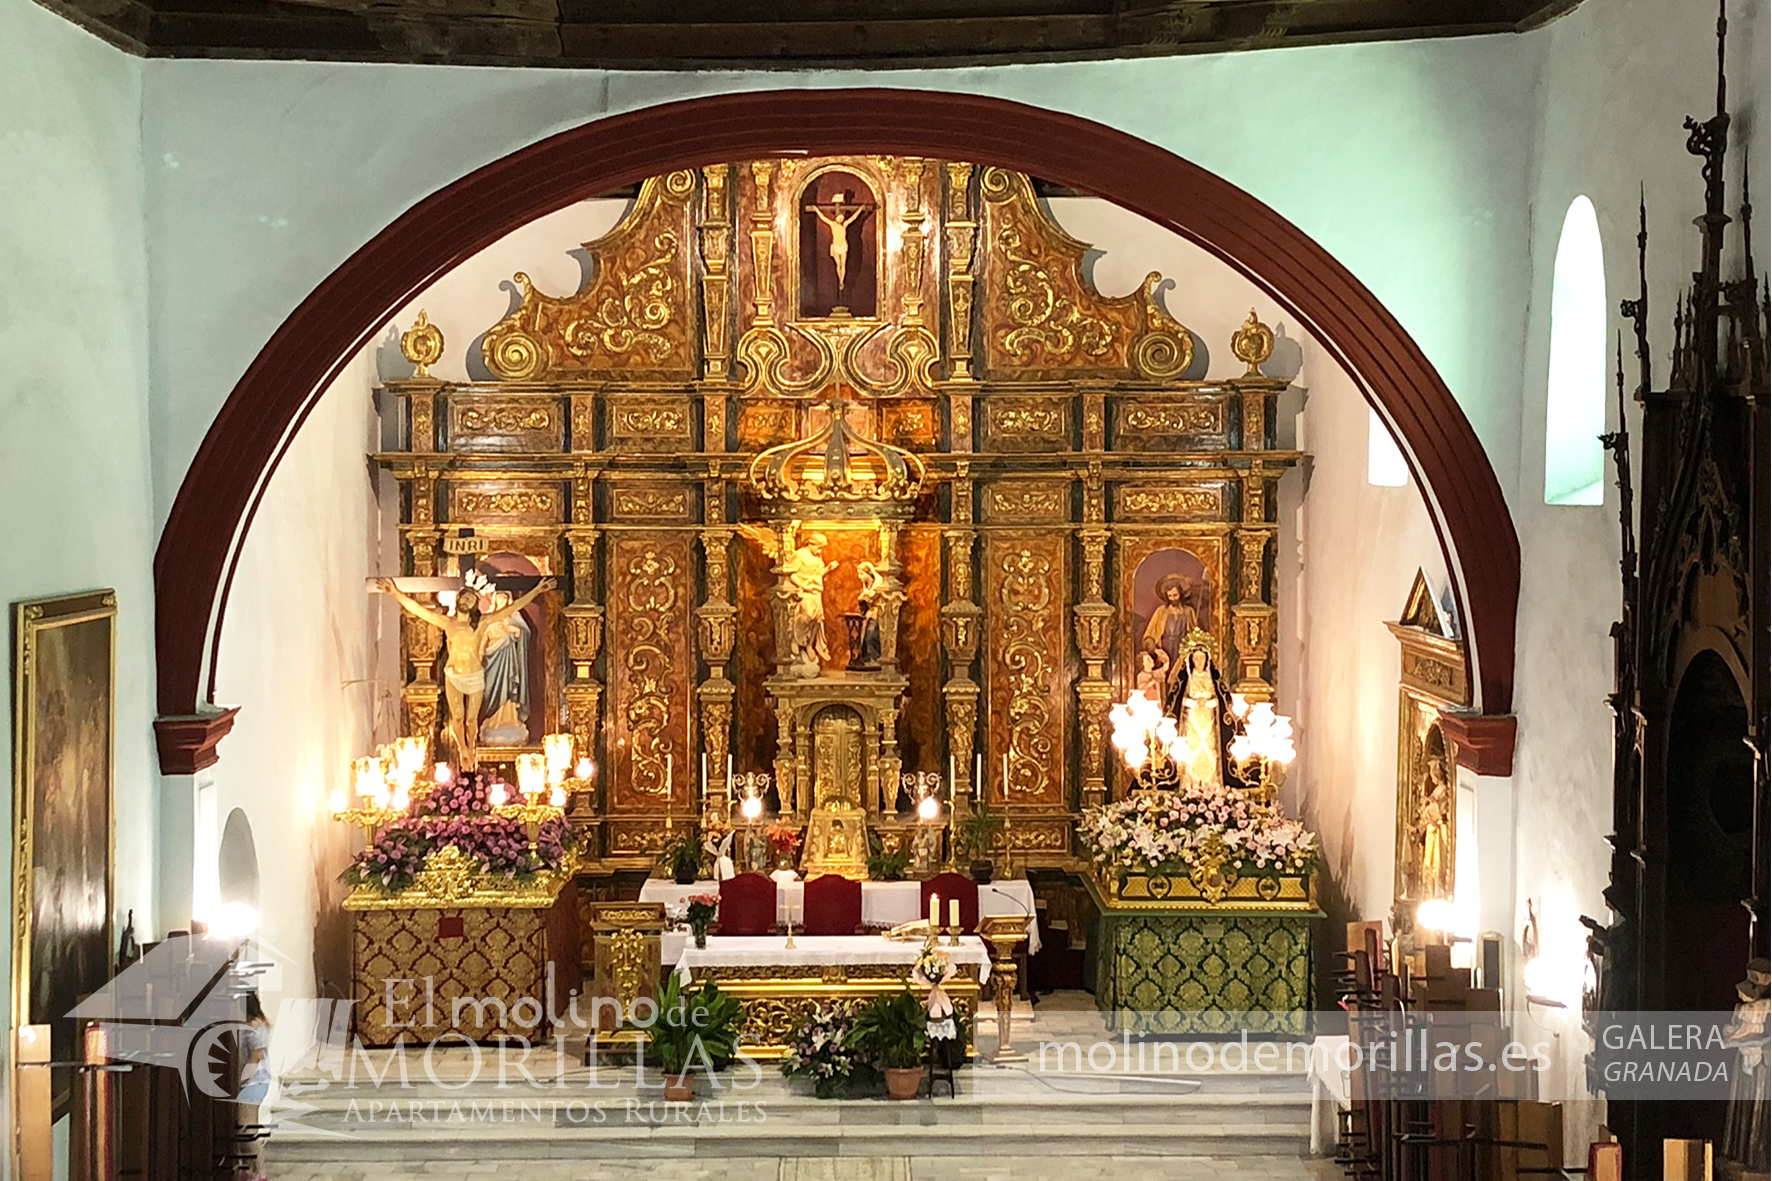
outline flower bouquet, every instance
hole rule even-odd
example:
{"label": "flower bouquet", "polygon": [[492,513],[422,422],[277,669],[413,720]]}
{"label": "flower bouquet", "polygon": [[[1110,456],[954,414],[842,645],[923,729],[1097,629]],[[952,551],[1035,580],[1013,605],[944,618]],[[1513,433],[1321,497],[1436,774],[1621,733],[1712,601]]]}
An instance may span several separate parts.
{"label": "flower bouquet", "polygon": [[718,894],[704,894],[690,895],[687,900],[687,921],[698,949],[705,949],[709,929],[716,917],[720,900]]}
{"label": "flower bouquet", "polygon": [[778,868],[792,868],[801,843],[801,835],[798,828],[790,825],[772,824],[766,830],[765,834],[770,850],[776,861]]}
{"label": "flower bouquet", "polygon": [[1085,810],[1078,826],[1079,839],[1100,870],[1123,874],[1186,875],[1205,854],[1223,858],[1220,863],[1240,877],[1265,877],[1309,873],[1315,866],[1319,849],[1315,835],[1271,805],[1256,802],[1240,792],[1191,785],[1180,790],[1144,792],[1119,802]]}
{"label": "flower bouquet", "polygon": [[880,1076],[874,1065],[872,1050],[856,1033],[857,1001],[838,1001],[818,1004],[793,1034],[779,1066],[786,1077],[809,1079],[818,1098],[835,1098],[844,1096],[859,1085],[876,1085]]}

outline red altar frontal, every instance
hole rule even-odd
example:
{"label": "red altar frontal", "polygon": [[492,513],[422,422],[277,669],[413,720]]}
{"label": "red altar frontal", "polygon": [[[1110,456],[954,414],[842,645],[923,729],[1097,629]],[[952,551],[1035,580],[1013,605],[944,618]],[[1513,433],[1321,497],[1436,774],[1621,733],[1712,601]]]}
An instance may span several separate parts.
{"label": "red altar frontal", "polygon": [[413,887],[388,897],[357,891],[344,904],[351,917],[355,1032],[365,1045],[426,1044],[451,1034],[478,1042],[508,1035],[541,1042],[552,1035],[549,1006],[560,1015],[581,985],[576,887],[568,875],[555,875],[519,886],[486,883],[461,872],[461,860],[444,852]]}

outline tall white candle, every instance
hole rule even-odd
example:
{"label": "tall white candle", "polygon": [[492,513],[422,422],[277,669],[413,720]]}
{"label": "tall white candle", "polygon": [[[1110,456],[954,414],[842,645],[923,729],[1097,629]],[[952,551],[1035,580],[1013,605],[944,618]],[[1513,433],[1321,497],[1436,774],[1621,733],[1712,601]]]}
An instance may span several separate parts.
{"label": "tall white candle", "polygon": [[1009,755],[1006,751],[1002,757],[1002,785],[1005,802],[1008,798],[1008,788],[1010,777],[1010,760]]}
{"label": "tall white candle", "polygon": [[973,783],[973,798],[983,800],[982,752],[975,756],[975,767]]}
{"label": "tall white candle", "polygon": [[940,925],[940,895],[933,892],[930,896],[929,923],[932,927]]}
{"label": "tall white candle", "polygon": [[707,752],[704,750],[701,754],[701,797],[705,803],[707,795],[708,781]]}
{"label": "tall white candle", "polygon": [[674,783],[674,754],[667,752],[667,775],[666,779],[667,795],[667,799],[671,796]]}
{"label": "tall white candle", "polygon": [[950,753],[949,766],[949,792],[951,800],[957,782],[956,771],[956,762],[954,754]]}

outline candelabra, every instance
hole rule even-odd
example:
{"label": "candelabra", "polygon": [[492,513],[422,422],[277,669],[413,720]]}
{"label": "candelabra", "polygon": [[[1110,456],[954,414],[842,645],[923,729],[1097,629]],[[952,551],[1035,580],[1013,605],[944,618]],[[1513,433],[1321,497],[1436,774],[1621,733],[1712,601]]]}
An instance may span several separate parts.
{"label": "candelabra", "polygon": [[[1112,742],[1136,777],[1139,789],[1175,789],[1181,786],[1181,768],[1190,762],[1196,749],[1175,718],[1164,713],[1160,704],[1139,692],[1111,710]],[[1248,794],[1261,803],[1272,803],[1296,754],[1290,718],[1277,714],[1270,702],[1249,703],[1241,694],[1230,695],[1229,720],[1235,732],[1228,748],[1229,761]]]}
{"label": "candelabra", "polygon": [[[503,783],[492,785],[490,803],[495,814],[524,824],[529,843],[532,848],[537,844],[539,825],[563,817],[567,802],[567,770],[572,764],[572,737],[565,734],[544,735],[544,752],[520,754],[516,761],[520,802],[508,801]],[[540,802],[544,792],[549,796],[546,803]]]}
{"label": "candelabra", "polygon": [[755,872],[767,872],[767,856],[762,837],[758,830],[758,823],[763,816],[764,806],[763,797],[771,782],[771,776],[764,772],[748,772],[729,775],[729,790],[739,794],[738,812],[745,829],[743,860],[748,870]]}
{"label": "candelabra", "polygon": [[1231,715],[1239,730],[1230,744],[1230,757],[1247,791],[1262,803],[1272,804],[1296,754],[1290,719],[1275,712],[1270,702],[1257,702],[1251,706],[1239,693],[1231,696]]}
{"label": "candelabra", "polygon": [[342,789],[334,789],[329,798],[329,812],[333,819],[360,827],[367,842],[372,842],[379,829],[407,812],[414,796],[429,790],[430,784],[418,788],[418,775],[428,756],[428,742],[422,737],[404,737],[378,749],[377,754],[354,759],[352,765],[353,789],[360,802],[352,807]]}

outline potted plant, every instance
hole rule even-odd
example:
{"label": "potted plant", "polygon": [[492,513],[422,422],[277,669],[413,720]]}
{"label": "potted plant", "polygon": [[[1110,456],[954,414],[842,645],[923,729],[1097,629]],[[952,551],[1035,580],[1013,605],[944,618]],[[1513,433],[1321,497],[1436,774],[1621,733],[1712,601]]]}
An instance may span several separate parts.
{"label": "potted plant", "polygon": [[720,897],[716,894],[695,894],[687,899],[687,921],[692,933],[696,948],[705,949],[709,929],[717,914]]}
{"label": "potted plant", "polygon": [[840,1000],[818,1004],[791,1035],[779,1068],[786,1077],[810,1080],[816,1097],[821,1099],[843,1097],[858,1087],[874,1085],[880,1078],[869,1048],[856,1033],[859,1002]]}
{"label": "potted plant", "polygon": [[686,1102],[694,1098],[695,1082],[689,1068],[698,1063],[710,1070],[721,1070],[736,1057],[738,1024],[740,1009],[737,998],[722,993],[713,981],[706,981],[699,990],[684,992],[677,972],[670,972],[659,992],[657,1012],[649,1025],[641,1026],[648,1035],[649,1050],[664,1074],[664,1096],[667,1101]]}
{"label": "potted plant", "polygon": [[700,876],[703,853],[702,844],[696,830],[692,828],[684,834],[667,839],[660,852],[658,862],[660,866],[669,870],[675,882],[682,885],[693,884]]}
{"label": "potted plant", "polygon": [[1003,829],[1003,818],[986,810],[981,800],[977,809],[956,821],[954,827],[954,841],[959,857],[970,858],[970,872],[975,881],[981,884],[989,884],[994,876],[994,865],[990,857],[991,850]]}
{"label": "potted plant", "polygon": [[896,993],[874,997],[857,1016],[855,1032],[869,1048],[884,1073],[888,1098],[896,1100],[914,1099],[918,1093],[927,1041],[927,1012],[922,1001],[907,988]]}
{"label": "potted plant", "polygon": [[904,849],[886,850],[878,835],[870,833],[870,850],[867,862],[867,867],[870,879],[876,881],[900,881],[904,879],[911,860],[910,852]]}

